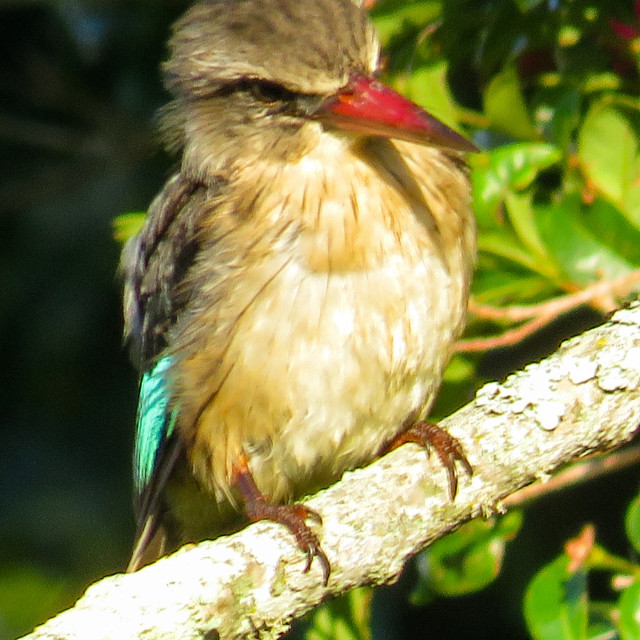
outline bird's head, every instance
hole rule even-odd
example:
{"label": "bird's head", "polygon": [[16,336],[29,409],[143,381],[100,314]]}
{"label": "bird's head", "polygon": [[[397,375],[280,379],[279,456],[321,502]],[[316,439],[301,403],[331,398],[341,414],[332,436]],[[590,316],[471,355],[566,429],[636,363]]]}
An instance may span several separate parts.
{"label": "bird's head", "polygon": [[276,156],[286,160],[301,157],[322,132],[329,131],[356,139],[360,136],[378,136],[466,151],[474,150],[473,145],[435,118],[376,79],[379,57],[379,45],[374,29],[365,12],[351,0],[204,0],[194,6],[176,23],[170,45],[170,58],[164,65],[166,85],[176,99],[167,113],[166,126],[173,146],[198,147],[196,155],[210,167],[225,165],[225,159],[244,152],[250,157]]}

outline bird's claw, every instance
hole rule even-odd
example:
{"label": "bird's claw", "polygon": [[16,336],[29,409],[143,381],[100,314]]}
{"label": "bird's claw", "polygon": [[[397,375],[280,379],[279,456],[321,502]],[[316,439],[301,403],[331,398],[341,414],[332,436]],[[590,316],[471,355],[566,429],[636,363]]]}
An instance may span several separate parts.
{"label": "bird's claw", "polygon": [[395,448],[407,442],[413,442],[424,448],[428,456],[432,447],[434,449],[447,473],[449,494],[451,501],[456,497],[458,485],[458,476],[456,470],[456,462],[460,463],[464,471],[471,477],[473,474],[473,470],[459,441],[437,425],[433,423],[422,420],[415,423],[393,441],[390,448]]}
{"label": "bird's claw", "polygon": [[318,524],[322,524],[322,518],[316,511],[304,505],[297,503],[290,505],[275,504],[264,500],[259,500],[248,509],[250,518],[254,520],[270,520],[284,525],[294,535],[298,547],[306,556],[306,564],[303,572],[306,573],[310,570],[313,559],[318,558],[323,574],[323,585],[327,585],[331,569],[329,561],[321,546],[317,536],[306,523],[305,520],[310,519]]}

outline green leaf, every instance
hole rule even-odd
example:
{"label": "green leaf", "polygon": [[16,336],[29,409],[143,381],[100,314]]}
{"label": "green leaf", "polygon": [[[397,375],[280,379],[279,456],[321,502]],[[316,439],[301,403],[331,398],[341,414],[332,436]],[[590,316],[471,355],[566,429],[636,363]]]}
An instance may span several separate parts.
{"label": "green leaf", "polygon": [[589,625],[587,632],[587,640],[616,640],[617,636],[616,629],[612,623],[608,621],[599,621]]}
{"label": "green leaf", "polygon": [[516,139],[532,140],[539,136],[529,115],[524,98],[521,91],[519,79],[515,67],[509,66],[493,77],[486,90],[483,97],[484,103],[484,110],[493,127],[507,134]]}
{"label": "green leaf", "polygon": [[403,93],[410,99],[424,107],[428,111],[449,126],[455,128],[457,124],[456,107],[447,84],[447,73],[448,65],[444,60],[433,64],[424,66],[414,70],[403,89]]}
{"label": "green leaf", "polygon": [[475,365],[470,357],[457,354],[451,358],[444,372],[442,385],[435,401],[429,412],[430,419],[437,422],[457,410],[474,393],[474,379]]}
{"label": "green leaf", "polygon": [[370,614],[372,591],[370,587],[360,587],[352,590],[333,600],[324,604],[316,610],[312,618],[310,626],[305,635],[305,640],[371,640],[370,623]]}
{"label": "green leaf", "polygon": [[616,254],[635,265],[640,265],[640,230],[632,224],[612,202],[601,198],[597,198],[589,207],[582,207],[583,213],[581,220],[587,230],[606,246],[614,250]]}
{"label": "green leaf", "polygon": [[389,0],[385,2],[379,2],[374,5],[371,15],[376,27],[382,45],[386,47],[390,39],[404,30],[408,24],[409,25],[419,28],[439,20],[442,10],[442,0],[421,0],[408,3],[404,0]]}
{"label": "green leaf", "polygon": [[130,212],[117,216],[112,223],[114,231],[114,236],[117,241],[123,244],[130,238],[137,234],[141,229],[144,223],[146,216],[146,212]]}
{"label": "green leaf", "polygon": [[580,123],[582,100],[582,94],[575,86],[561,86],[550,88],[543,91],[542,100],[536,111],[538,125],[544,127],[545,138],[551,140],[561,149],[568,149],[573,143],[573,136]]}
{"label": "green leaf", "polygon": [[573,194],[552,205],[537,207],[537,223],[543,241],[549,253],[562,267],[566,275],[573,283],[583,286],[600,279],[612,279],[627,273],[634,268],[633,264],[617,253],[616,247],[605,244],[602,238],[595,235],[585,224],[585,213],[581,202],[577,195]]}
{"label": "green leaf", "polygon": [[630,122],[621,112],[613,107],[599,103],[590,109],[580,129],[578,141],[578,156],[583,171],[590,184],[603,195],[614,202],[622,212],[635,226],[640,228],[640,157],[638,153],[638,139]]}
{"label": "green leaf", "polygon": [[585,640],[588,621],[588,598],[586,590],[586,572],[582,569],[570,574],[568,570],[569,557],[562,555],[539,571],[530,583],[526,592],[524,604],[525,619],[529,631],[535,640]]}
{"label": "green leaf", "polygon": [[499,232],[491,233],[485,232],[478,239],[478,251],[485,252],[503,258],[529,270],[542,275],[550,279],[555,279],[557,275],[557,271],[554,265],[548,261],[543,261],[529,252],[523,247],[512,237],[504,232]]}
{"label": "green leaf", "polygon": [[583,92],[588,93],[601,92],[606,90],[610,91],[615,90],[620,88],[621,82],[620,76],[612,72],[605,72],[588,74],[583,83]]}
{"label": "green leaf", "polygon": [[[24,634],[35,625],[41,623],[63,607],[68,606],[73,602],[77,585],[73,585],[67,580],[59,576],[47,575],[34,567],[26,565],[22,566],[3,566],[0,576],[0,633],[7,634],[3,637],[13,637]],[[29,603],[28,608],[23,605]]]}
{"label": "green leaf", "polygon": [[462,383],[468,381],[472,376],[475,370],[475,366],[467,359],[459,355],[454,355],[449,362],[444,372],[443,381],[451,383]]}
{"label": "green leaf", "polygon": [[484,588],[494,580],[500,571],[506,543],[516,535],[522,523],[522,514],[517,511],[511,511],[506,516],[485,521],[473,520],[439,541],[421,555],[418,562],[419,582],[411,595],[411,601],[415,604],[421,605],[430,601],[436,596],[457,596],[473,592]]}
{"label": "green leaf", "polygon": [[519,194],[512,192],[508,192],[506,198],[506,208],[509,219],[518,237],[523,244],[530,249],[533,254],[537,254],[544,259],[548,257],[546,249],[540,237],[535,222],[534,213],[531,194]]}
{"label": "green leaf", "polygon": [[572,47],[578,43],[581,39],[583,34],[575,25],[569,24],[563,24],[560,28],[557,35],[558,44],[562,47]]}
{"label": "green leaf", "polygon": [[471,156],[469,160],[472,167],[472,182],[474,205],[480,227],[495,227],[500,206],[510,193],[523,190],[531,185],[541,170],[545,169],[559,162],[562,156],[560,150],[553,145],[538,143],[516,143],[500,147],[488,153]]}
{"label": "green leaf", "polygon": [[472,289],[475,300],[479,303],[503,303],[524,300],[529,304],[538,299],[548,298],[557,289],[550,282],[548,278],[535,274],[531,275],[517,271],[511,272],[504,269],[504,265],[501,267],[481,268],[474,279]]}
{"label": "green leaf", "polygon": [[620,613],[619,626],[620,633],[622,640],[637,640],[640,636],[640,581],[634,581],[622,594],[619,600],[619,609]]}
{"label": "green leaf", "polygon": [[625,518],[625,530],[628,538],[637,552],[640,552],[640,495],[637,495],[628,506]]}

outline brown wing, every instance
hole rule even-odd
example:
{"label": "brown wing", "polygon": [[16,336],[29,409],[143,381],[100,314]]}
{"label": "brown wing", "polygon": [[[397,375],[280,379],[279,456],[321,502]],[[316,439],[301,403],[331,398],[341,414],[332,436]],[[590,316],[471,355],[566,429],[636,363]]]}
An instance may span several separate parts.
{"label": "brown wing", "polygon": [[190,292],[180,286],[198,251],[198,233],[207,209],[202,203],[215,189],[177,173],[170,179],[151,205],[145,225],[141,232],[127,243],[122,255],[120,270],[124,277],[124,297],[125,337],[130,343],[132,359],[141,372],[149,369],[158,358],[167,345],[167,334],[190,297]]}
{"label": "brown wing", "polygon": [[186,178],[179,173],[171,178],[151,205],[144,228],[124,248],[120,269],[124,276],[125,337],[130,343],[132,359],[142,373],[134,461],[135,508],[138,524],[136,542],[128,570],[132,571],[162,555],[166,549],[166,532],[162,523],[164,511],[163,491],[182,451],[179,441],[172,432],[174,421],[167,388],[162,377],[156,364],[162,358],[169,341],[169,333],[192,296],[182,283],[199,250],[199,230],[209,209],[203,202],[215,193],[216,188]]}

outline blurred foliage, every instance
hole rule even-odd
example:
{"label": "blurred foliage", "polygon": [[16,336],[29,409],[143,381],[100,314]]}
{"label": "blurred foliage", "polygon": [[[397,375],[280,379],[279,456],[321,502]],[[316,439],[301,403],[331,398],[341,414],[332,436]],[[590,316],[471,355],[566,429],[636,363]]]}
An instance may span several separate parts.
{"label": "blurred foliage", "polygon": [[[524,613],[531,636],[536,640],[595,640],[601,638],[619,638],[623,640],[632,640],[640,637],[640,564],[612,554],[595,542],[595,529],[588,524],[578,537],[566,543],[564,553],[538,571],[527,588],[524,603]],[[639,552],[640,497],[635,497],[626,514],[627,533],[635,551]],[[588,578],[596,572],[604,573],[610,578],[611,588],[607,600],[593,600],[588,589]]]}
{"label": "blurred foliage", "polygon": [[[116,233],[121,240],[139,225],[140,214],[119,214],[144,210],[173,164],[158,147],[153,126],[154,114],[165,99],[157,70],[170,24],[187,6],[183,0],[30,0],[0,4],[0,134],[2,173],[0,208],[4,241],[0,262],[0,324],[2,439],[0,459],[0,639],[16,636],[72,602],[88,583],[125,566],[134,530],[129,497],[136,382],[121,345]],[[467,339],[449,367],[434,415],[443,416],[470,399],[476,386],[552,351],[563,338],[598,322],[611,308],[635,294],[640,266],[640,3],[628,0],[379,0],[372,10],[384,47],[384,79],[447,123],[467,134],[482,151],[470,158],[480,249]],[[504,518],[470,523],[420,555],[394,587],[357,590],[317,611],[296,634],[310,638],[546,638],[638,638],[638,566],[621,558],[640,553],[635,473],[627,472],[537,503]],[[549,563],[550,556],[587,521],[596,522],[599,543],[583,541],[584,554],[576,559],[575,548]],[[625,537],[620,521],[629,501]]]}
{"label": "blurred foliage", "polygon": [[153,126],[154,114],[165,98],[156,73],[170,23],[186,6],[145,2],[26,2],[0,4],[0,214],[2,245],[0,259],[0,401],[2,421],[0,456],[0,638],[9,638],[25,631],[74,601],[91,581],[125,567],[133,535],[130,470],[137,382],[122,347],[119,290],[116,274],[119,248],[112,238],[111,222],[121,211],[145,208],[168,171],[169,160],[158,153]]}
{"label": "blurred foliage", "polygon": [[324,606],[319,607],[312,615],[310,627],[305,636],[306,640],[371,640],[370,618],[371,612],[372,589],[366,587],[354,588],[341,598],[337,598]]}
{"label": "blurred foliage", "polygon": [[422,554],[417,563],[418,579],[416,587],[411,595],[411,601],[417,605],[424,605],[441,596],[458,596],[486,588],[498,575],[501,568],[507,542],[516,536],[522,524],[522,513],[514,509],[503,517],[484,520],[477,519],[463,525],[456,531],[448,535],[426,553]]}

